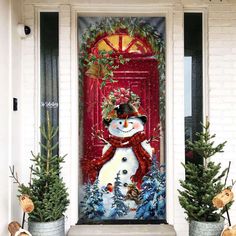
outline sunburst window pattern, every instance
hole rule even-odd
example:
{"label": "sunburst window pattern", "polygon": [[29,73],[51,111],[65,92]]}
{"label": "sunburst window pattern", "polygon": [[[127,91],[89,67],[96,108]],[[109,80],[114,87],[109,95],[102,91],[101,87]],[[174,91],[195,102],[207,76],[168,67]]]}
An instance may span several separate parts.
{"label": "sunburst window pattern", "polygon": [[150,53],[150,50],[148,46],[143,43],[140,39],[123,34],[114,34],[116,35],[107,36],[98,41],[97,45],[95,46],[97,47],[99,51],[113,51],[117,53],[132,53],[145,54]]}

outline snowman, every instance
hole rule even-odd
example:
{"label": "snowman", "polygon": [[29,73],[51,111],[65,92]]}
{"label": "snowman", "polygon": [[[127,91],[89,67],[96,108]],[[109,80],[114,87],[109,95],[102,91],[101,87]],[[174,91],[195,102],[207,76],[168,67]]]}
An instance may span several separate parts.
{"label": "snowman", "polygon": [[141,186],[142,178],[148,171],[151,164],[152,149],[146,138],[144,130],[144,126],[147,120],[147,117],[139,113],[135,106],[129,103],[125,103],[116,106],[113,112],[115,115],[113,119],[102,119],[109,132],[108,143],[104,146],[101,158],[93,161],[98,171],[98,178],[100,187],[104,188],[105,187],[114,185],[115,179],[118,172],[120,173],[121,191],[124,195],[127,193],[128,187],[131,183],[136,183],[139,189]]}

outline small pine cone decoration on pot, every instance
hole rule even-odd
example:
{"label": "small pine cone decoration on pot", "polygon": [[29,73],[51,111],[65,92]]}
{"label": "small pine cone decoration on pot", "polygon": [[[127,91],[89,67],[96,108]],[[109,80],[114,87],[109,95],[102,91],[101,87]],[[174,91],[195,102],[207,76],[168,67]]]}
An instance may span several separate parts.
{"label": "small pine cone decoration on pot", "polygon": [[233,200],[234,195],[232,191],[230,190],[232,189],[227,188],[225,189],[220,193],[214,197],[212,201],[213,205],[217,208],[222,208],[227,204]]}
{"label": "small pine cone decoration on pot", "polygon": [[26,230],[22,229],[19,223],[15,221],[11,222],[8,226],[8,231],[10,232],[11,236],[33,236]]}
{"label": "small pine cone decoration on pot", "polygon": [[24,194],[25,195],[21,195],[19,198],[20,205],[23,210],[23,212],[27,213],[31,213],[34,209],[34,205],[32,201],[28,195]]}

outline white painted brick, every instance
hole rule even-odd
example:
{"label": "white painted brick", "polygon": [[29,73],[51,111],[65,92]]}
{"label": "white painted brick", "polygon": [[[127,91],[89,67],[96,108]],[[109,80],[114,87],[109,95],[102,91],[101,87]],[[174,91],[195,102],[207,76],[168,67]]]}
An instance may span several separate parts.
{"label": "white painted brick", "polygon": [[[229,160],[233,161],[231,171],[231,175],[235,176],[236,172],[234,156],[236,143],[235,136],[236,132],[235,125],[235,121],[236,113],[234,107],[235,107],[236,93],[234,93],[236,84],[234,77],[235,73],[234,63],[236,59],[235,51],[236,27],[236,4],[232,5],[222,6],[210,6],[209,19],[209,51],[210,55],[209,60],[209,71],[210,87],[209,100],[210,112],[211,130],[217,134],[217,141],[227,140],[228,142],[225,151],[222,155],[218,155],[215,159],[220,161],[225,168]],[[234,215],[234,219],[236,219],[236,207],[230,211],[232,211],[231,215]]]}
{"label": "white painted brick", "polygon": [[225,26],[227,27],[217,26],[213,26],[215,27],[210,27],[209,30],[210,35],[212,33],[216,33],[223,34],[221,33],[226,34],[234,34],[236,33],[236,29],[235,25],[234,27],[229,27]]}
{"label": "white painted brick", "polygon": [[214,12],[210,11],[209,14],[209,19],[216,19],[227,20],[229,19],[233,20],[231,19],[236,19],[236,11],[234,12],[230,12],[224,11],[223,7],[222,10],[217,12]]}
{"label": "white painted brick", "polygon": [[212,41],[216,41],[214,40],[221,41],[232,41],[232,35],[221,33],[213,33],[209,34],[209,40]]}
{"label": "white painted brick", "polygon": [[212,55],[218,55],[222,56],[226,54],[231,54],[232,52],[232,48],[228,47],[221,48],[217,47],[210,47],[209,49],[209,53],[210,57]]}
{"label": "white painted brick", "polygon": [[236,26],[236,19],[227,19],[227,22],[226,20],[218,19],[210,19],[209,21],[209,25],[210,27],[214,26],[221,27]]}
{"label": "white painted brick", "polygon": [[235,56],[236,54],[236,48],[234,43],[234,46],[232,41],[232,43],[232,52]]}
{"label": "white painted brick", "polygon": [[235,4],[224,4],[222,7],[222,4],[210,4],[209,6],[209,10],[212,12],[232,12],[230,11],[236,12],[236,8]]}

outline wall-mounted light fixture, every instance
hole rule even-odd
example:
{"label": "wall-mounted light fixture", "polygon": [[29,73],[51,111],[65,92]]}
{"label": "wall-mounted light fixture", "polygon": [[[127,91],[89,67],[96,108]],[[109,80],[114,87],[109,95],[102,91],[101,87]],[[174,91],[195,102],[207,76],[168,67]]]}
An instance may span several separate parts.
{"label": "wall-mounted light fixture", "polygon": [[23,38],[24,38],[28,37],[31,33],[31,28],[29,26],[22,24],[18,24],[17,27],[17,31],[20,37]]}

